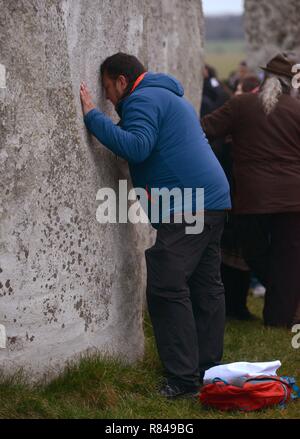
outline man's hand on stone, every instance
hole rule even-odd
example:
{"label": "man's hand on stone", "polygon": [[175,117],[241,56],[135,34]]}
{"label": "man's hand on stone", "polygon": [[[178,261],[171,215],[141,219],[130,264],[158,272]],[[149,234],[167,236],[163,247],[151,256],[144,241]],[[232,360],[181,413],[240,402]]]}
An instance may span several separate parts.
{"label": "man's hand on stone", "polygon": [[80,95],[82,106],[84,116],[85,115],[91,110],[95,108],[96,108],[95,104],[93,103],[91,95],[89,91],[85,82],[81,82],[80,87]]}

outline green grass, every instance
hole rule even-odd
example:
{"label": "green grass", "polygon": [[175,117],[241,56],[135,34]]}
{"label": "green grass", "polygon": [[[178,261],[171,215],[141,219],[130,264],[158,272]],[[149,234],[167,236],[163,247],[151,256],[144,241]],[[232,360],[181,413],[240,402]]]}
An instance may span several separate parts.
{"label": "green grass", "polygon": [[208,41],[204,43],[205,62],[213,66],[217,70],[219,78],[222,80],[227,79],[229,75],[232,71],[236,70],[239,63],[246,58],[245,42],[241,40],[226,40],[222,41]]}
{"label": "green grass", "polygon": [[[299,402],[292,402],[284,410],[277,408],[264,410],[260,412],[244,413],[236,412],[226,413],[205,409],[196,401],[185,400],[167,401],[157,395],[157,387],[160,381],[161,369],[156,350],[151,326],[147,317],[145,321],[146,349],[143,360],[131,366],[125,365],[118,361],[96,358],[84,358],[77,366],[69,367],[64,374],[47,385],[37,385],[31,388],[22,382],[21,376],[17,376],[10,380],[0,380],[0,418],[102,418],[106,419],[171,418],[179,419],[192,418],[300,418]],[[236,321],[229,321],[226,328],[224,362],[245,361],[268,361],[278,359],[283,363],[279,374],[299,377],[300,352],[291,347],[292,334],[289,330],[265,328],[261,322],[262,299],[249,298],[250,310],[260,318],[256,321],[243,323]]]}

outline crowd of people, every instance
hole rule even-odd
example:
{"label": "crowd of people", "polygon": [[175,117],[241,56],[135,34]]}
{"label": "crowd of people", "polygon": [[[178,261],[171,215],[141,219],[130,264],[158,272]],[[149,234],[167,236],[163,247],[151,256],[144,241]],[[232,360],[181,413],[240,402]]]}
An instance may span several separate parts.
{"label": "crowd of people", "polygon": [[[249,290],[255,296],[264,297],[265,293],[265,288],[258,280],[254,273],[251,273],[250,269],[243,258],[241,246],[238,243],[238,239],[232,215],[228,216],[222,238],[222,254],[221,273],[225,291],[226,301],[226,316],[240,320],[250,320],[255,318],[249,311],[247,305],[247,299]],[[203,70],[203,88],[200,115],[201,118],[212,112],[220,107],[233,96],[240,95],[243,93],[258,93],[263,76],[259,77],[250,70],[245,61],[241,61],[237,69],[230,74],[227,80],[221,82],[218,78],[216,69],[206,63]],[[230,135],[222,138],[211,140],[210,143],[224,170],[231,187],[231,196],[233,189],[232,164],[232,140]]]}
{"label": "crowd of people", "polygon": [[264,321],[266,325],[290,327],[300,321],[300,280],[297,267],[300,260],[300,115],[300,104],[293,92],[291,82],[293,60],[282,54],[272,59],[259,77],[252,73],[244,61],[240,63],[239,67],[223,84],[218,80],[216,72],[211,66],[206,65],[203,72],[204,80],[203,96],[200,114],[203,128],[225,172],[230,183],[233,208],[225,224],[222,242],[222,257],[221,272],[225,291],[227,316],[245,320],[253,318],[247,307],[247,296],[250,289],[254,295],[265,296]]}

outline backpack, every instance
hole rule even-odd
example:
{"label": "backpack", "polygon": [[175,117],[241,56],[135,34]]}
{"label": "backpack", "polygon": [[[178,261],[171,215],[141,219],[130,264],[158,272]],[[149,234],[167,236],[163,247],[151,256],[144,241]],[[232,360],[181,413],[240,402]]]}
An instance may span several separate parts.
{"label": "backpack", "polygon": [[211,384],[204,385],[201,390],[199,398],[201,402],[204,406],[217,408],[224,411],[231,410],[236,410],[249,411],[256,410],[277,405],[283,406],[292,399],[300,397],[300,389],[296,386],[294,378],[290,377],[282,377],[266,375],[260,375],[258,376],[245,376],[240,378],[229,384],[225,381],[219,378],[215,378]]}

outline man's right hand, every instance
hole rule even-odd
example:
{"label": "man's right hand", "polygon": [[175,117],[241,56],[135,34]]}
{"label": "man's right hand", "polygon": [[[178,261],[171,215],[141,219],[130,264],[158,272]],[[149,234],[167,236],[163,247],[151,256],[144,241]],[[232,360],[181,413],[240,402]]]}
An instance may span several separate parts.
{"label": "man's right hand", "polygon": [[90,93],[85,82],[81,82],[80,87],[80,95],[82,106],[84,116],[85,115],[90,111],[96,107],[92,100],[92,98]]}

